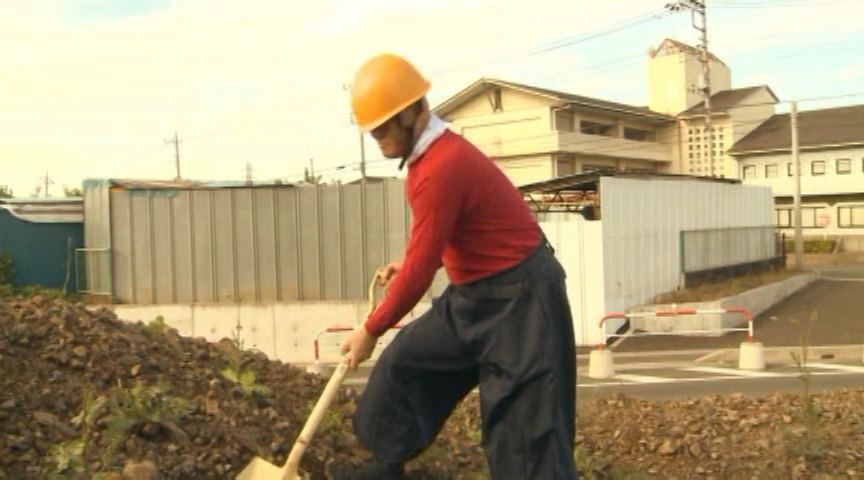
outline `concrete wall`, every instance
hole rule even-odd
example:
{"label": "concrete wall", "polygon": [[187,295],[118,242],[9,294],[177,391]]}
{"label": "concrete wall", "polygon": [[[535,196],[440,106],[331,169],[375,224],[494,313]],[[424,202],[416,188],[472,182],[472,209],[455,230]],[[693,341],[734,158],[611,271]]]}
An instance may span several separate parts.
{"label": "concrete wall", "polygon": [[[133,322],[140,321],[148,323],[161,315],[169,326],[176,328],[182,336],[203,337],[212,342],[233,337],[235,329],[240,324],[240,338],[245,348],[257,349],[271,358],[293,363],[312,363],[314,359],[314,336],[319,329],[340,325],[351,326],[364,321],[369,308],[368,302],[302,302],[271,304],[207,305],[115,305],[111,307],[120,319]],[[333,361],[339,359],[338,344],[348,333],[321,335],[321,361]],[[410,322],[429,308],[429,303],[425,302],[418,305],[402,323]],[[373,359],[377,356],[397,331],[393,330],[382,337]]]}

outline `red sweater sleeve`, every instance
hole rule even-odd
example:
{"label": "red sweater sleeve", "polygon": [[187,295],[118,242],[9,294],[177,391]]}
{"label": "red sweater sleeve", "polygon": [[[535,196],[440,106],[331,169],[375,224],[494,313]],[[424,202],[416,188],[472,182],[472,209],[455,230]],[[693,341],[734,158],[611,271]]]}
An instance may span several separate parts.
{"label": "red sweater sleeve", "polygon": [[436,162],[432,165],[425,165],[410,194],[413,216],[412,230],[401,269],[388,290],[384,300],[367,320],[364,327],[373,335],[380,336],[405,316],[417,303],[432,283],[435,273],[442,265],[442,257],[454,230],[462,205],[464,194],[459,176],[448,171],[455,162]]}

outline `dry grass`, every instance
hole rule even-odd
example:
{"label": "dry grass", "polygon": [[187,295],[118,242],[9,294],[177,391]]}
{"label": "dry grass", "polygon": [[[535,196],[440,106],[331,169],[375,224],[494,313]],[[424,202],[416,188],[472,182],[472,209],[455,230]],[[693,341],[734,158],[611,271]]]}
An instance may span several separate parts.
{"label": "dry grass", "polygon": [[725,280],[720,282],[703,284],[696,287],[684,289],[659,295],[655,299],[655,303],[682,303],[712,301],[747,291],[768,284],[784,280],[802,273],[798,270],[780,270],[746,275]]}
{"label": "dry grass", "polygon": [[[864,252],[844,252],[832,254],[803,254],[803,262],[806,267],[830,265],[864,264]],[[795,257],[794,252],[787,254],[787,265],[794,265]]]}

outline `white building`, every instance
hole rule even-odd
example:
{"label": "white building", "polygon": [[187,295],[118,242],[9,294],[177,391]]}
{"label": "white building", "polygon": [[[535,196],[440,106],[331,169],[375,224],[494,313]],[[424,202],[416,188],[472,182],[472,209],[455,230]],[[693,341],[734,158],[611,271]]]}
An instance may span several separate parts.
{"label": "white building", "polygon": [[[801,169],[802,225],[805,235],[823,237],[842,237],[841,248],[849,250],[864,250],[864,105],[800,112],[798,121]],[[794,190],[794,168],[791,155],[791,125],[789,113],[773,116],[735,144],[729,153],[739,161],[741,174],[745,183],[772,187],[775,198],[775,224],[791,234],[794,228],[792,209]]]}
{"label": "white building", "polygon": [[[482,78],[435,107],[435,112],[450,123],[453,129],[473,142],[496,162],[517,186],[572,174],[608,168],[624,171],[646,171],[711,176],[708,153],[709,141],[705,125],[705,111],[700,85],[701,65],[697,48],[667,38],[648,54],[649,107],[630,105],[496,79]],[[710,54],[711,71],[714,172],[717,177],[738,178],[737,163],[725,153],[732,145],[773,114],[777,98],[768,86],[731,88],[731,70],[718,58]]]}

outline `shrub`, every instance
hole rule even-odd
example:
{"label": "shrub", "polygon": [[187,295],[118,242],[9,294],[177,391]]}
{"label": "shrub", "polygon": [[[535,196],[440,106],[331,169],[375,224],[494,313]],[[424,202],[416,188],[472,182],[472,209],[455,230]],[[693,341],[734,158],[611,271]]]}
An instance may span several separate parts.
{"label": "shrub", "polygon": [[10,285],[14,283],[14,262],[11,253],[7,252],[0,252],[0,285]]}

